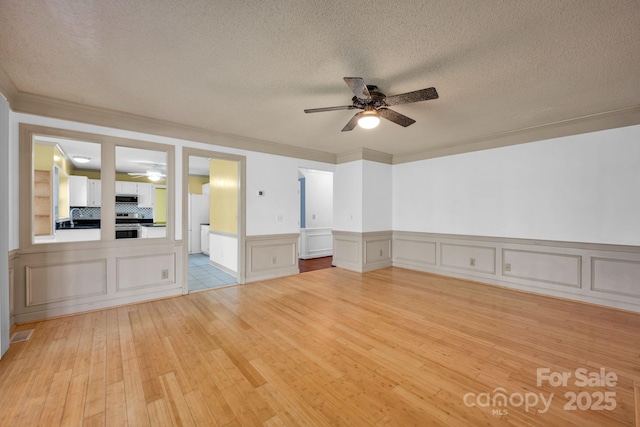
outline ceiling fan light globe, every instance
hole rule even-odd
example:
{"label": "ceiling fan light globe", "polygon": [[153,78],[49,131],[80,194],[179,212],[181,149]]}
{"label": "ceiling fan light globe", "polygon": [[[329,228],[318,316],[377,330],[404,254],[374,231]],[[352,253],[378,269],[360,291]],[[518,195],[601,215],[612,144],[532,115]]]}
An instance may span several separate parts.
{"label": "ceiling fan light globe", "polygon": [[358,124],[361,128],[366,129],[372,129],[378,126],[380,122],[380,119],[376,111],[367,111],[362,113],[360,118],[358,120]]}

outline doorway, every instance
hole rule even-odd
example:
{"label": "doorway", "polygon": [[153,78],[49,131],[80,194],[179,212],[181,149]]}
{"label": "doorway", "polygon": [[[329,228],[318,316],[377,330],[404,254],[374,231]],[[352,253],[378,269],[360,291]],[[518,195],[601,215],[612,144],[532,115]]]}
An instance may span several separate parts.
{"label": "doorway", "polygon": [[300,272],[309,271],[331,267],[333,251],[333,238],[332,234],[333,222],[333,172],[303,168],[299,168],[298,180],[299,186],[299,206],[300,216],[299,220],[300,234],[298,264]]}
{"label": "doorway", "polygon": [[185,262],[185,271],[183,285],[183,294],[191,292],[233,285],[244,282],[243,248],[240,242],[244,241],[245,220],[244,201],[244,157],[204,150],[183,148],[183,234]]}

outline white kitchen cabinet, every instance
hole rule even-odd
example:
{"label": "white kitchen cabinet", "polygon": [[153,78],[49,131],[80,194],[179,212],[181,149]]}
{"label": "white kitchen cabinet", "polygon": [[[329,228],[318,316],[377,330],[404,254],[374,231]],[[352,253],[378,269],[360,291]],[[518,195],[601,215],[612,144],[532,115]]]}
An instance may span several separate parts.
{"label": "white kitchen cabinet", "polygon": [[69,207],[87,207],[87,196],[88,178],[85,176],[70,175],[68,178],[69,186]]}
{"label": "white kitchen cabinet", "polygon": [[209,195],[210,193],[210,183],[206,183],[202,185],[202,194],[205,195]]}
{"label": "white kitchen cabinet", "polygon": [[209,225],[201,225],[201,250],[203,254],[209,255]]}
{"label": "white kitchen cabinet", "polygon": [[121,181],[116,181],[116,194],[122,194],[133,195],[137,194],[137,183],[135,182]]}
{"label": "white kitchen cabinet", "polygon": [[137,183],[138,206],[138,207],[143,208],[153,208],[155,204],[155,185],[150,183]]}
{"label": "white kitchen cabinet", "polygon": [[87,195],[87,207],[101,207],[101,180],[90,179],[88,180]]}

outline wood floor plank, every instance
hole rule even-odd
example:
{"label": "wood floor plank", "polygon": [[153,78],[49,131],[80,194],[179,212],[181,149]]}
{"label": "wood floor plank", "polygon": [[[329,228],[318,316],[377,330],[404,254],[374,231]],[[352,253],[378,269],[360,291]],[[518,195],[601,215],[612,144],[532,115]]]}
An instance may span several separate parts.
{"label": "wood floor plank", "polygon": [[173,418],[176,425],[187,426],[191,426],[195,425],[188,405],[184,395],[173,372],[161,375],[160,380],[164,396],[167,396],[162,400],[165,400],[170,409],[170,413]]}
{"label": "wood floor plank", "polygon": [[635,419],[636,427],[640,427],[640,383],[634,387],[635,401]]}
{"label": "wood floor plank", "polygon": [[124,426],[128,424],[127,415],[127,406],[124,381],[108,383],[106,391],[106,396],[105,413],[106,425],[120,426]]}
{"label": "wood floor plank", "polygon": [[[398,268],[388,268],[361,274],[333,267],[288,277],[195,293],[185,296],[20,325],[15,328],[36,330],[28,342],[13,344],[0,362],[0,427],[18,425],[206,425],[232,427],[249,425],[378,426],[440,425],[521,425],[640,426],[640,314],[589,305]],[[566,410],[566,392],[583,393],[581,405],[601,392],[614,393],[615,410],[598,410],[588,407]],[[576,386],[576,369],[597,375],[601,369],[618,375],[615,385]],[[530,393],[553,398],[545,413],[541,405],[526,409],[517,399]],[[537,371],[571,374],[568,384],[552,385],[547,378],[538,384]],[[506,406],[495,406],[492,399],[500,391],[516,398]]]}

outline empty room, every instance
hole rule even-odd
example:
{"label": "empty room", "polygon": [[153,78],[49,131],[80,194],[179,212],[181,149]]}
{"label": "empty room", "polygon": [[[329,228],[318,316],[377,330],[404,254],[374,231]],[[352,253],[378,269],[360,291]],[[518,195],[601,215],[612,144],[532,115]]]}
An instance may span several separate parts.
{"label": "empty room", "polygon": [[640,8],[636,1],[416,1],[354,3],[297,1],[73,2],[62,0],[0,0],[0,426],[34,425],[363,426],[474,426],[478,425],[639,426],[640,419]]}

